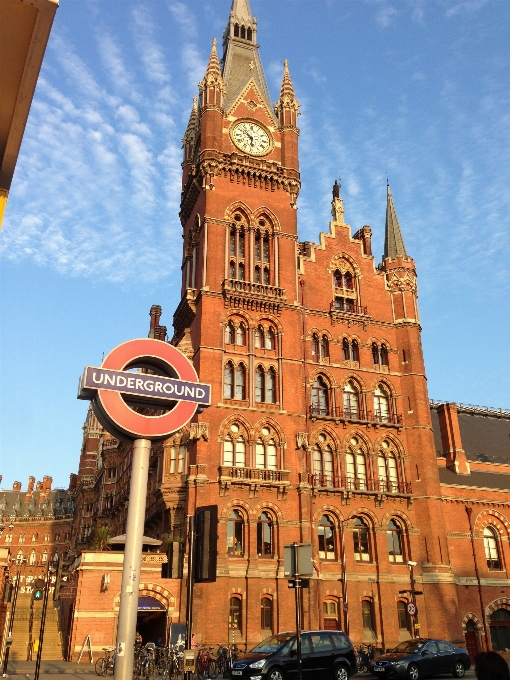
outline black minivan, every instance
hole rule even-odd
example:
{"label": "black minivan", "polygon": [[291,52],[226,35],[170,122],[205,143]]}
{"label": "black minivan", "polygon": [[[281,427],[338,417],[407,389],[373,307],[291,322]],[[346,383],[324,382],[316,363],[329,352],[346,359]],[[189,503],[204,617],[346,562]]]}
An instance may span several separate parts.
{"label": "black minivan", "polygon": [[[356,661],[353,647],[347,635],[342,631],[306,631],[301,634],[302,666],[302,680],[346,680],[356,673]],[[268,638],[240,658],[234,663],[231,673],[232,680],[240,679],[261,680],[298,680],[296,638],[295,632],[283,632]]]}

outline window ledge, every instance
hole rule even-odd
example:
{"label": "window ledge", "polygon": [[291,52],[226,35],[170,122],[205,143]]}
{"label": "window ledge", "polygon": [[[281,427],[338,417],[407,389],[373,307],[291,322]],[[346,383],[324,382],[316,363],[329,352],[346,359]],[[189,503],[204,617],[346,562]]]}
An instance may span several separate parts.
{"label": "window ledge", "polygon": [[220,481],[229,481],[235,484],[248,484],[255,483],[270,486],[286,486],[290,484],[289,478],[291,472],[287,470],[277,470],[257,468],[224,466],[220,466],[219,470],[220,474]]}

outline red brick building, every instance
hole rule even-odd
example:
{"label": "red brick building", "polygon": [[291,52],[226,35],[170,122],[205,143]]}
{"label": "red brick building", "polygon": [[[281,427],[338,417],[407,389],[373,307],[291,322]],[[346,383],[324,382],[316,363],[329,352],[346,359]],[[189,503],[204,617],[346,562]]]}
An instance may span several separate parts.
{"label": "red brick building", "polygon": [[[296,200],[300,190],[298,106],[286,62],[277,104],[271,104],[258,51],[257,25],[246,0],[233,0],[219,63],[215,42],[184,137],[181,219],[183,231],[182,296],[174,316],[172,343],[192,359],[201,381],[212,384],[213,405],[152,452],[145,534],[161,540],[168,559],[144,586],[143,596],[171,604],[167,621],[185,621],[185,518],[201,505],[219,506],[217,581],[195,585],[194,622],[197,638],[212,644],[233,639],[249,647],[271,632],[294,628],[294,601],[283,574],[283,545],[296,541],[313,544],[315,574],[303,599],[305,628],[347,628],[354,643],[368,642],[385,649],[410,636],[415,622],[420,635],[441,637],[474,647],[510,648],[509,455],[510,413],[429,403],[420,334],[416,264],[406,250],[389,186],[387,196],[385,247],[381,264],[372,253],[370,227],[346,225],[339,184],[333,186],[332,218],[315,243],[299,241]],[[110,536],[123,533],[130,476],[130,447],[104,434],[90,412],[87,420],[76,491],[75,542],[80,550],[106,525]],[[107,557],[88,551],[74,561],[74,610],[93,619],[97,647],[114,642],[121,567],[107,571]],[[161,307],[152,307],[150,336],[165,340],[166,328],[160,325]],[[406,613],[412,585],[424,594],[417,595],[418,619],[412,622]],[[81,632],[68,649],[79,650]],[[103,575],[111,579],[105,591]]]}

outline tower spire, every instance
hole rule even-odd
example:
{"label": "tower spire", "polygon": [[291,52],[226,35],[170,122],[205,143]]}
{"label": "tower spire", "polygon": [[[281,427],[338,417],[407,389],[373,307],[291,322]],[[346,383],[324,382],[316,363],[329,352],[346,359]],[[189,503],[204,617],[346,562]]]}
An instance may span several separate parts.
{"label": "tower spire", "polygon": [[279,99],[274,108],[279,120],[281,127],[290,127],[297,128],[297,116],[300,114],[299,109],[300,105],[296,99],[288,67],[288,61],[284,60],[284,71]]}
{"label": "tower spire", "polygon": [[232,0],[232,4],[228,23],[223,36],[223,76],[226,88],[225,105],[225,111],[229,109],[250,79],[254,80],[271,113],[272,111],[271,102],[259,54],[259,47],[256,40],[257,30],[257,20],[252,16],[250,7],[249,0]]}
{"label": "tower spire", "polygon": [[201,92],[201,106],[214,106],[222,109],[223,101],[223,95],[225,91],[225,84],[222,76],[216,48],[217,42],[215,37],[212,43],[211,52],[207,68],[203,80],[198,84]]}
{"label": "tower spire", "polygon": [[387,183],[387,204],[386,215],[385,236],[384,259],[389,258],[393,259],[397,257],[407,258],[408,257],[398,220],[389,183]]}

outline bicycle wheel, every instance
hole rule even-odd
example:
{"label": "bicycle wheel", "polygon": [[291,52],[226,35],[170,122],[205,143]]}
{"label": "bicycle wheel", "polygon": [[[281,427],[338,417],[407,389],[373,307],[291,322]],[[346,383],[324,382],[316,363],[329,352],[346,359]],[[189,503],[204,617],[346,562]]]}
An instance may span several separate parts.
{"label": "bicycle wheel", "polygon": [[208,672],[208,678],[213,679],[217,677],[219,673],[219,670],[216,661],[211,658],[209,661]]}
{"label": "bicycle wheel", "polygon": [[95,665],[95,669],[96,675],[101,676],[103,676],[107,674],[103,672],[103,665],[105,665],[105,658],[101,657],[96,661]]}

